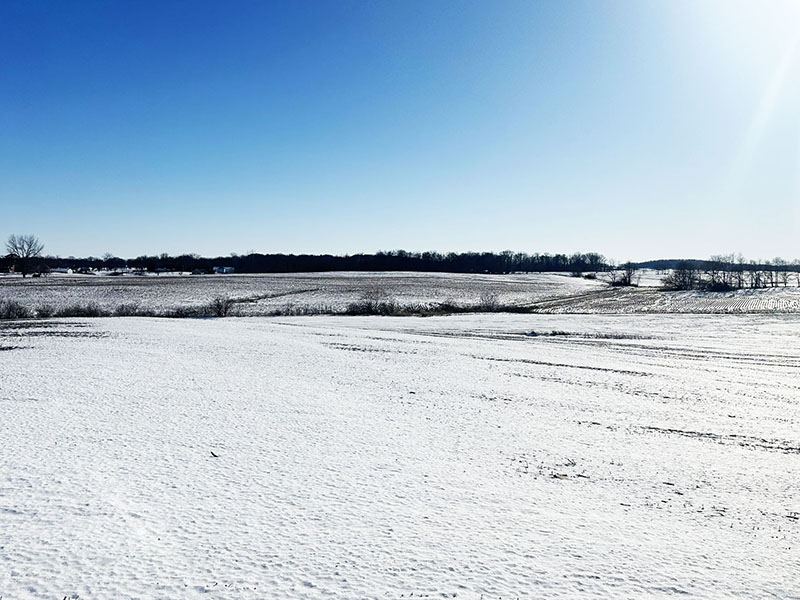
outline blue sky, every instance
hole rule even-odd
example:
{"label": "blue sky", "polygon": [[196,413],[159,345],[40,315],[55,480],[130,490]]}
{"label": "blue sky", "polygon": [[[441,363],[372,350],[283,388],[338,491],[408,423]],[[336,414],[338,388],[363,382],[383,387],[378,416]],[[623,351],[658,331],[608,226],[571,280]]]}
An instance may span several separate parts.
{"label": "blue sky", "polygon": [[442,250],[598,251],[618,260],[696,256],[739,251],[752,258],[800,257],[800,0],[746,1],[703,0],[575,2],[201,2],[45,2],[4,0],[0,7],[0,234],[36,232],[52,254],[68,255],[263,252],[356,253],[381,249]]}

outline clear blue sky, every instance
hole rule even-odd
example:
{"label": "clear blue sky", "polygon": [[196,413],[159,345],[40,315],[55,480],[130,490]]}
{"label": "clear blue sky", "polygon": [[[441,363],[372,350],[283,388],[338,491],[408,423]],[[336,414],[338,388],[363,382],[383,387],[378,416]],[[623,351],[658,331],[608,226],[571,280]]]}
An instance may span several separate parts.
{"label": "clear blue sky", "polygon": [[317,252],[350,253],[382,249],[445,250],[598,251],[618,260],[695,256],[738,250],[753,258],[800,257],[800,0],[547,1],[249,2],[124,2],[0,1],[0,234],[36,232],[52,254],[134,256],[146,253]]}

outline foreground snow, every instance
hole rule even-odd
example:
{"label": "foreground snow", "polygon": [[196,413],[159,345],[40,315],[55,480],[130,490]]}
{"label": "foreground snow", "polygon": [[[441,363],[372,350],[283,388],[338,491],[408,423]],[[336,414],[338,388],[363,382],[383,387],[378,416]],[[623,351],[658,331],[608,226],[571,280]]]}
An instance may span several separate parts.
{"label": "foreground snow", "polygon": [[1,323],[0,374],[0,597],[8,598],[171,598],[662,597],[685,593],[698,598],[800,598],[799,421],[800,318],[791,316],[466,316],[440,318],[332,318],[188,320],[106,319],[41,326]]}

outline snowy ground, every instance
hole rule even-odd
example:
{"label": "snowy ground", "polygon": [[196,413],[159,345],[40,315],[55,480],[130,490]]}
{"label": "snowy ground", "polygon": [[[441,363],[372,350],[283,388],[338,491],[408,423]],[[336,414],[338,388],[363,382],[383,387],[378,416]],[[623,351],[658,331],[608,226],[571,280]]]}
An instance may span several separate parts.
{"label": "snowy ground", "polygon": [[14,300],[33,312],[45,307],[52,309],[45,314],[65,308],[92,304],[111,313],[123,306],[161,314],[181,308],[201,307],[218,297],[234,299],[232,315],[261,316],[273,314],[332,313],[342,313],[350,304],[365,300],[391,301],[402,307],[433,306],[443,303],[472,307],[490,302],[501,306],[520,307],[547,314],[705,314],[800,313],[800,288],[795,286],[725,292],[666,292],[657,288],[663,273],[646,270],[641,273],[640,286],[636,288],[609,288],[602,274],[598,281],[572,277],[564,273],[512,274],[505,275],[395,272],[369,273],[342,272],[264,275],[184,276],[73,276],[55,275],[43,278],[0,277],[0,300]]}
{"label": "snowy ground", "polygon": [[4,598],[359,598],[665,598],[680,594],[698,598],[799,598],[800,546],[800,316],[632,315],[628,316],[464,315],[437,318],[125,319],[0,324],[0,596]]}
{"label": "snowy ground", "polygon": [[800,287],[785,287],[735,290],[726,292],[680,291],[662,291],[652,287],[593,290],[586,293],[542,300],[533,303],[538,312],[550,314],[751,314],[800,313]]}
{"label": "snowy ground", "polygon": [[32,310],[42,306],[50,306],[57,310],[66,306],[91,303],[112,311],[119,306],[133,304],[142,309],[161,311],[204,304],[216,297],[224,296],[243,301],[235,307],[237,314],[262,315],[289,307],[307,307],[318,310],[341,311],[350,303],[368,299],[391,300],[404,304],[446,302],[470,305],[489,297],[503,304],[528,304],[537,300],[568,297],[606,288],[601,282],[572,277],[564,273],[490,275],[474,274],[392,272],[337,272],[251,275],[167,276],[123,276],[117,277],[81,275],[70,276],[56,275],[43,278],[0,277],[0,299],[16,300]]}

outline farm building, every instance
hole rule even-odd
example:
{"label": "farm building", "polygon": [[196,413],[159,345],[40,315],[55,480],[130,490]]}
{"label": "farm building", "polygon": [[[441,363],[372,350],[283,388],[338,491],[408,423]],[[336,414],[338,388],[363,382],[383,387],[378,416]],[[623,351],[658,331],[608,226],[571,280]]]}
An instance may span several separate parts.
{"label": "farm building", "polygon": [[230,274],[234,273],[234,267],[224,266],[222,267],[214,267],[213,269],[216,274]]}

